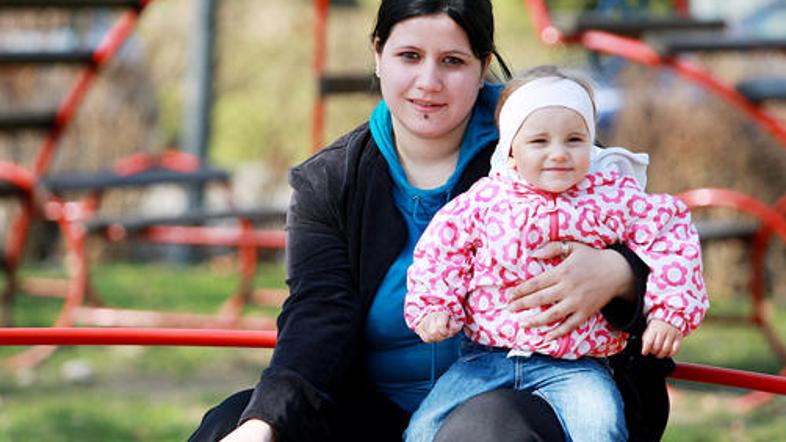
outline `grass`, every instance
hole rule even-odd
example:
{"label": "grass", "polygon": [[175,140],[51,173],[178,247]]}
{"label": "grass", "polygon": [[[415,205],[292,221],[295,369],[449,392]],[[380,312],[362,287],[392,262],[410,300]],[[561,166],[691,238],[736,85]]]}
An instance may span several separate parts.
{"label": "grass", "polygon": [[[33,370],[0,377],[0,441],[40,440],[55,441],[181,441],[188,436],[208,408],[235,391],[253,386],[270,355],[270,350],[173,347],[118,346],[114,347],[63,347]],[[95,268],[95,284],[110,305],[198,312],[211,312],[235,286],[235,277],[230,271],[205,265],[186,267],[155,264],[104,264]],[[786,434],[786,398],[778,398],[750,411],[741,410],[736,400],[743,392],[701,384],[674,383],[670,423],[664,441],[762,441],[781,440]],[[758,333],[747,327],[732,327],[709,321],[688,339],[679,360],[771,372],[777,372],[779,365]],[[20,325],[48,325],[61,301],[21,296],[14,310]],[[281,264],[264,265],[256,283],[260,287],[281,287],[284,273]],[[745,300],[732,298],[716,301],[712,311],[740,311],[746,308]],[[782,336],[786,336],[786,309],[776,303],[775,322]],[[25,276],[52,273],[36,269],[26,269]],[[82,377],[68,374],[85,369],[88,374]],[[18,349],[2,348],[5,355]]]}

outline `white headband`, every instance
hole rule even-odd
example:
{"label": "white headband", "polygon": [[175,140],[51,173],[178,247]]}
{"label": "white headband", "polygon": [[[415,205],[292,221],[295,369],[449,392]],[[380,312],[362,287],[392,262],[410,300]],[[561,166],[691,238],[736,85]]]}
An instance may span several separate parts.
{"label": "white headband", "polygon": [[594,109],[591,97],[583,87],[574,81],[558,77],[544,77],[528,82],[514,91],[507,99],[500,112],[499,121],[499,129],[500,137],[491,161],[491,172],[507,169],[513,139],[527,117],[535,111],[546,107],[559,106],[574,110],[583,118],[588,129],[590,143],[594,143],[595,133],[595,126]]}

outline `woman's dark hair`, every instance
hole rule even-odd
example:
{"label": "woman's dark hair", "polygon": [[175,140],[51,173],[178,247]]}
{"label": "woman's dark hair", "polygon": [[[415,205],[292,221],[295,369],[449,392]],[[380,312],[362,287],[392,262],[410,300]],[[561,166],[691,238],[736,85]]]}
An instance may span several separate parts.
{"label": "woman's dark hair", "polygon": [[511,72],[497,51],[494,42],[494,21],[491,0],[382,0],[378,11],[376,23],[371,36],[375,51],[380,53],[387,41],[394,26],[400,22],[414,17],[433,15],[443,13],[447,15],[463,29],[467,35],[474,55],[484,63],[489,55],[494,55],[502,70],[505,79],[511,78]]}

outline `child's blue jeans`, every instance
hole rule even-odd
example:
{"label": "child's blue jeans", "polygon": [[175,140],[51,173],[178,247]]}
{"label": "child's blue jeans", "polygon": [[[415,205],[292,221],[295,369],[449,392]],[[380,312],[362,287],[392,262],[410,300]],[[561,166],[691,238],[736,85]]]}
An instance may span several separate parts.
{"label": "child's blue jeans", "polygon": [[483,346],[464,339],[460,357],[438,380],[433,388],[412,417],[405,434],[406,442],[431,442],[449,413],[466,400],[484,392],[502,388],[512,388],[531,392],[542,397],[551,405],[559,419],[568,441],[591,441],[614,442],[627,440],[627,431],[621,396],[611,375],[606,359],[585,357],[578,360],[565,360],[537,354],[527,357],[507,357],[508,350]]}

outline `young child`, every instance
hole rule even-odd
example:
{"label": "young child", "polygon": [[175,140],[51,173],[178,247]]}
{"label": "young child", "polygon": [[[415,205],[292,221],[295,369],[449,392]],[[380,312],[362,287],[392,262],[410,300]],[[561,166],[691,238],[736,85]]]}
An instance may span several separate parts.
{"label": "young child", "polygon": [[[676,355],[683,336],[698,326],[709,307],[703,282],[699,239],[687,207],[677,198],[664,194],[648,195],[630,173],[635,174],[642,158],[623,149],[600,149],[593,146],[596,111],[591,89],[586,81],[552,66],[543,66],[510,83],[502,93],[497,110],[500,139],[493,156],[491,173],[445,206],[434,217],[415,248],[414,261],[408,271],[408,292],[405,302],[406,324],[428,343],[447,339],[463,329],[466,336],[460,357],[439,380],[413,416],[406,434],[406,441],[431,441],[449,412],[469,398],[498,387],[533,391],[551,404],[563,427],[567,440],[626,441],[627,435],[622,403],[605,358],[623,350],[628,335],[612,328],[599,312],[569,334],[557,339],[545,338],[559,323],[524,329],[518,323],[542,310],[513,313],[508,310],[508,292],[525,280],[557,264],[552,260],[541,260],[531,255],[548,241],[578,241],[600,249],[618,241],[633,250],[651,269],[644,302],[648,325],[643,337],[643,352],[663,357]],[[591,156],[606,155],[612,160],[598,162],[597,170],[590,170]]]}

